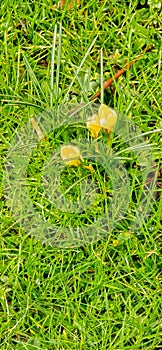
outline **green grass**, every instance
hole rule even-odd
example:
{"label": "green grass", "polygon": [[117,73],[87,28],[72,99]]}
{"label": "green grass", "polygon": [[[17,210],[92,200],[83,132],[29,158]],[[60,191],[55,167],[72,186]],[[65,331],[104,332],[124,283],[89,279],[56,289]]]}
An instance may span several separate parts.
{"label": "green grass", "polygon": [[[147,217],[139,210],[139,221],[131,229],[131,222],[140,203],[145,183],[143,179],[145,174],[139,166],[150,154],[156,165],[156,169],[160,168],[162,83],[160,78],[161,70],[161,22],[160,1],[93,1],[81,2],[81,6],[68,9],[54,9],[52,1],[19,1],[12,2],[12,8],[9,1],[1,1],[0,38],[1,49],[0,58],[0,88],[1,108],[0,145],[1,156],[0,183],[0,299],[0,348],[5,350],[54,349],[62,350],[71,349],[154,350],[161,349],[162,328],[161,305],[162,296],[161,277],[161,211],[160,188],[150,187],[152,208]],[[40,115],[44,121],[41,125],[44,134],[47,129],[46,140],[39,141],[36,132],[31,128],[31,132],[37,145],[32,149],[26,170],[28,193],[36,213],[44,220],[50,222],[62,232],[66,232],[66,228],[84,227],[93,224],[103,216],[104,212],[108,215],[113,193],[113,185],[105,168],[107,157],[112,164],[109,154],[104,155],[102,165],[94,159],[84,157],[86,152],[82,144],[83,138],[92,142],[91,153],[95,147],[86,127],[84,118],[77,120],[74,113],[70,126],[66,121],[66,113],[64,119],[58,120],[52,131],[47,121],[45,111],[57,110],[58,106],[71,109],[81,102],[87,102],[100,89],[101,81],[106,80],[130,61],[139,55],[145,46],[152,45],[152,49],[141,57],[135,65],[114,83],[111,89],[104,92],[104,103],[117,111],[119,120],[118,134],[112,135],[111,142],[112,149],[125,167],[130,184],[129,193],[129,203],[126,213],[122,215],[113,230],[107,234],[106,227],[98,224],[92,232],[92,241],[80,246],[71,241],[67,248],[63,246],[63,239],[60,235],[61,244],[50,246],[50,240],[41,240],[38,230],[30,236],[30,222],[25,231],[19,222],[25,215],[22,208],[16,209],[20,216],[15,218],[6,198],[3,178],[6,161],[12,142],[33,116],[40,125]],[[77,211],[62,211],[57,202],[51,204],[44,191],[42,184],[44,163],[49,165],[51,152],[58,152],[58,163],[60,146],[73,140],[82,148],[84,162],[78,167],[64,167],[60,179],[60,187],[66,198],[73,207],[82,196],[82,187],[88,181],[95,186],[93,198],[93,187],[90,192],[91,205],[79,215]],[[138,128],[132,144],[126,142],[124,129],[127,125],[125,117]],[[119,182],[118,193],[122,202],[116,204],[123,208],[126,200],[122,195]],[[100,139],[106,147],[107,139],[106,134],[102,131]],[[103,47],[103,76],[100,58]],[[93,165],[94,173],[83,166]],[[143,208],[150,204],[144,196]],[[99,239],[93,240],[96,230]],[[138,154],[132,146],[139,146]],[[146,140],[151,146],[151,152],[147,147]],[[138,138],[139,131],[145,136]],[[118,186],[118,181],[114,179],[114,185]],[[120,168],[118,175],[121,181]],[[152,201],[156,193],[156,201]]]}

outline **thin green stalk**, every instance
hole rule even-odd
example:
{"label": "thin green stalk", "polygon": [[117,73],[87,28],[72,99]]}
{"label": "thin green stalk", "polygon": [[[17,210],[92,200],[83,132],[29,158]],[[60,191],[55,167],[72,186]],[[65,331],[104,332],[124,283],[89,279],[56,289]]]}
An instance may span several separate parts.
{"label": "thin green stalk", "polygon": [[69,88],[63,100],[62,104],[64,104],[67,100],[68,96],[75,81],[77,76],[79,73],[83,65],[91,50],[94,45],[95,41],[97,40],[97,36],[96,36],[89,47],[79,66],[77,70],[74,75],[74,77],[71,82],[69,86]]}
{"label": "thin green stalk", "polygon": [[53,39],[52,50],[51,65],[51,72],[50,87],[50,105],[52,108],[53,104],[53,94],[54,78],[54,63],[55,57],[56,41],[57,29],[57,25],[55,25]]}
{"label": "thin green stalk", "polygon": [[104,102],[104,85],[103,70],[103,48],[101,48],[100,55],[100,59],[101,73],[101,104],[105,103]]}
{"label": "thin green stalk", "polygon": [[58,99],[59,93],[59,79],[60,69],[61,53],[61,46],[62,30],[62,24],[60,24],[59,35],[58,51],[57,64],[56,79],[56,100]]}

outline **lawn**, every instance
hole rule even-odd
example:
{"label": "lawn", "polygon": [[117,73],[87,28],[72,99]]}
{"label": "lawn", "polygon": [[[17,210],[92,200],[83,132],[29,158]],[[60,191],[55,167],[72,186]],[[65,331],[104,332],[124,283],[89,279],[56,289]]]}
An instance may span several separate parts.
{"label": "lawn", "polygon": [[[0,23],[0,100],[0,149],[1,155],[0,180],[0,350],[35,350],[97,349],[124,350],[162,350],[162,320],[161,305],[162,301],[161,272],[162,263],[161,188],[161,149],[162,111],[161,48],[162,20],[160,0],[102,1],[90,0],[69,6],[70,0],[64,6],[51,0],[33,1],[14,0],[10,3],[2,0]],[[103,103],[117,113],[117,120],[111,133],[103,126],[96,138],[88,127],[87,118],[100,113]],[[63,147],[69,145],[79,152],[77,164],[71,165],[61,157]],[[107,89],[103,89],[103,82],[107,81],[126,65],[126,71],[113,81]],[[99,90],[99,98],[92,99]]]}

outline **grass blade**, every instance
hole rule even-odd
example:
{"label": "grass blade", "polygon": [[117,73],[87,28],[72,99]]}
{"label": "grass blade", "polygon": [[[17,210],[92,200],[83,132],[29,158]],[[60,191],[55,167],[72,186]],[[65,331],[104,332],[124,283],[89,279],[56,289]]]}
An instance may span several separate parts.
{"label": "grass blade", "polygon": [[51,70],[50,85],[50,105],[52,108],[53,104],[53,94],[54,78],[54,63],[55,57],[56,41],[57,29],[57,25],[55,25],[54,33],[53,38],[52,51],[51,66]]}
{"label": "grass blade", "polygon": [[33,70],[30,65],[30,64],[25,55],[23,55],[24,60],[27,70],[28,73],[34,86],[36,92],[40,100],[41,100],[43,96],[43,98],[46,102],[47,104],[48,102],[45,95],[37,78]]}
{"label": "grass blade", "polygon": [[101,47],[100,58],[101,72],[101,104],[105,103],[104,102],[104,85],[103,70],[103,50]]}
{"label": "grass blade", "polygon": [[95,41],[97,40],[97,36],[96,36],[89,47],[79,66],[77,70],[74,75],[74,77],[71,82],[68,90],[63,100],[63,105],[66,102],[71,89],[76,79],[76,78],[80,71],[87,57],[91,50],[94,45]]}
{"label": "grass blade", "polygon": [[58,51],[57,64],[56,79],[56,100],[58,99],[59,93],[59,80],[60,66],[61,50],[61,46],[62,30],[62,25],[60,24],[59,36]]}

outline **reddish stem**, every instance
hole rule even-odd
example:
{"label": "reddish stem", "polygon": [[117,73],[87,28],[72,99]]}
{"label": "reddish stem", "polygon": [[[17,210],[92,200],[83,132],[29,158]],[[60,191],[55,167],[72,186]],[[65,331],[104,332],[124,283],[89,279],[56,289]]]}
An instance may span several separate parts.
{"label": "reddish stem", "polygon": [[[141,56],[142,55],[146,52],[150,51],[152,47],[152,45],[151,45],[147,47],[141,52],[140,56],[139,56],[130,62],[124,67],[120,70],[112,77],[110,78],[106,81],[105,80],[103,87],[105,91],[108,87],[110,87],[113,82],[117,79],[129,69],[133,66],[136,61],[138,61],[138,60]],[[99,90],[90,100],[92,101],[98,98],[101,94],[101,90]]]}

